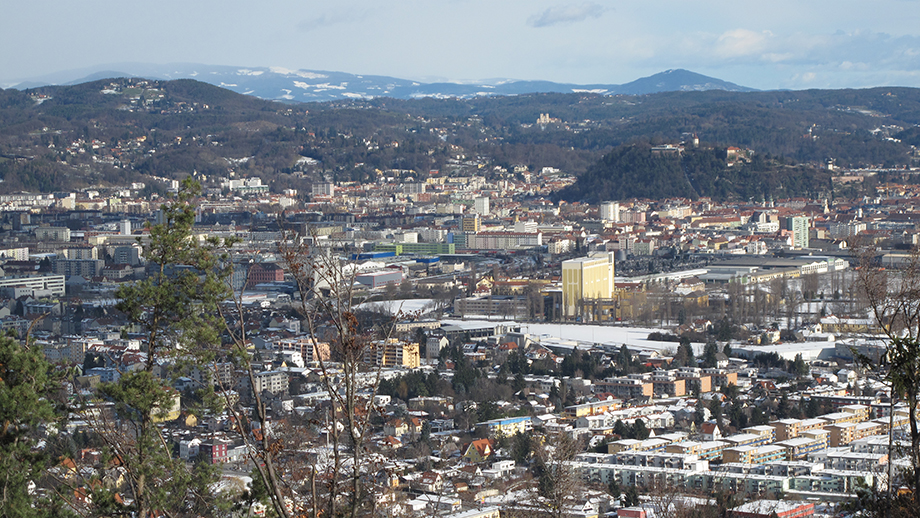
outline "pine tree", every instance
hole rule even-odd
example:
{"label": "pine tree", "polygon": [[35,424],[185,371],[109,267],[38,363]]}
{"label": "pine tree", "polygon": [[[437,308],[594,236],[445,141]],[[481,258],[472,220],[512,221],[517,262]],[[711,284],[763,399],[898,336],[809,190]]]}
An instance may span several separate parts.
{"label": "pine tree", "polygon": [[807,365],[804,361],[801,353],[795,355],[793,364],[793,368],[794,374],[798,377],[803,377],[809,374],[809,369]]}
{"label": "pine tree", "polygon": [[[123,373],[118,380],[100,385],[99,390],[107,399],[115,403],[116,421],[101,420],[94,423],[107,446],[106,451],[124,467],[129,489],[127,511],[141,518],[156,516],[162,509],[183,510],[178,515],[221,514],[228,504],[212,492],[210,487],[220,475],[210,464],[200,463],[191,468],[174,454],[156,424],[177,415],[180,395],[170,386],[170,376],[160,374],[164,364],[178,369],[185,364],[203,365],[214,361],[221,342],[219,332],[225,324],[219,315],[218,304],[228,295],[227,286],[220,276],[222,256],[216,250],[221,244],[215,240],[199,242],[192,233],[195,215],[193,201],[200,192],[200,186],[186,178],[175,199],[162,206],[165,222],[151,227],[149,244],[145,248],[145,256],[157,269],[144,280],[120,288],[115,294],[119,301],[116,307],[145,332],[141,350],[146,356],[141,369]],[[91,497],[94,506],[103,510],[112,504],[114,495],[105,489],[96,489]],[[177,370],[170,374],[178,377]]]}
{"label": "pine tree", "polygon": [[55,459],[48,458],[45,450],[35,448],[41,433],[41,425],[54,422],[57,414],[52,397],[58,385],[52,372],[52,368],[39,349],[26,347],[8,336],[0,336],[0,475],[0,516],[11,518],[53,516],[62,515],[59,506],[34,497],[29,494],[29,483],[40,479],[43,472]]}
{"label": "pine tree", "polygon": [[706,344],[702,360],[701,366],[705,368],[715,368],[717,364],[717,360],[716,356],[718,353],[718,347],[716,343],[711,341]]}
{"label": "pine tree", "polygon": [[705,406],[703,402],[702,398],[697,398],[696,406],[694,414],[694,422],[698,425],[702,424],[705,420]]}

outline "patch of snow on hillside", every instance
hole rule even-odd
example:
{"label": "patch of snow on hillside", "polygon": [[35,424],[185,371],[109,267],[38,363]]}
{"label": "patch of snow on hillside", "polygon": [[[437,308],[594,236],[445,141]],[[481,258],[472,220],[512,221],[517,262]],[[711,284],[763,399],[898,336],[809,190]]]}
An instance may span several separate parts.
{"label": "patch of snow on hillside", "polygon": [[328,83],[314,84],[310,84],[305,82],[299,81],[293,81],[294,85],[299,88],[304,89],[313,89],[318,92],[327,90],[331,89],[344,90],[346,89],[347,83],[343,83],[342,85],[333,85]]}
{"label": "patch of snow on hillside", "polygon": [[327,75],[300,70],[296,71],[292,70],[281,67],[269,67],[269,70],[274,73],[285,75],[292,75],[308,79],[320,79],[328,77]]}
{"label": "patch of snow on hillside", "polygon": [[230,84],[222,82],[220,84],[221,87],[226,88],[232,87],[236,87],[239,85],[235,84]]}
{"label": "patch of snow on hillside", "polygon": [[246,69],[239,69],[237,72],[238,76],[239,75],[258,76],[263,74],[265,72],[263,71],[254,70]]}

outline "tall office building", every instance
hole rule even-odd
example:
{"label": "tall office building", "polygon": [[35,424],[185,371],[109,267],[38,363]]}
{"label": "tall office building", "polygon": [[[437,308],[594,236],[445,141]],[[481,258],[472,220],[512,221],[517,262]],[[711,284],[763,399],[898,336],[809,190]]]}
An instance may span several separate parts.
{"label": "tall office building", "polygon": [[615,222],[613,223],[619,222],[619,202],[603,202],[600,206],[600,219],[604,221]]}
{"label": "tall office building", "polygon": [[562,296],[563,312],[566,317],[572,317],[578,315],[578,308],[582,300],[589,299],[612,299],[615,293],[614,286],[614,252],[607,252],[587,257],[563,261],[562,266]]}
{"label": "tall office building", "polygon": [[474,199],[474,211],[481,216],[485,216],[489,215],[490,209],[490,201],[489,197],[478,197]]}
{"label": "tall office building", "polygon": [[334,196],[335,190],[335,184],[331,182],[316,182],[311,187],[311,192],[312,196]]}
{"label": "tall office building", "polygon": [[787,229],[792,231],[793,248],[809,248],[809,240],[810,222],[808,217],[804,216],[795,216],[787,219]]}
{"label": "tall office building", "polygon": [[479,214],[475,214],[463,217],[461,221],[461,231],[468,233],[476,233],[480,231],[481,225],[481,219]]}

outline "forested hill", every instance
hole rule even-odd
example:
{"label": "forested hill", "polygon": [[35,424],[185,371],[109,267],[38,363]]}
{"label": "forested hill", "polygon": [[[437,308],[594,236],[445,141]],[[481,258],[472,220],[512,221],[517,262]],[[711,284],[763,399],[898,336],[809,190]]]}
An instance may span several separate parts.
{"label": "forested hill", "polygon": [[[292,105],[265,101],[192,80],[107,79],[73,86],[45,87],[21,91],[0,89],[0,192],[33,191],[51,192],[142,181],[150,176],[177,178],[196,172],[206,178],[260,176],[274,193],[290,187],[308,192],[310,183],[321,176],[338,181],[374,181],[382,170],[407,178],[437,170],[444,174],[510,175],[522,166],[536,172],[547,166],[585,178],[563,195],[572,200],[676,193],[745,198],[783,194],[804,195],[827,184],[821,174],[792,164],[822,165],[833,159],[838,167],[917,165],[920,140],[920,88],[879,88],[860,90],[781,92],[673,92],[647,95],[539,94],[469,99],[432,99],[402,100],[381,98]],[[696,134],[702,146],[674,164],[663,157],[641,156],[625,145],[675,144]],[[708,161],[706,149],[716,153],[730,146],[754,150],[750,158],[727,167],[727,161],[713,158],[713,166],[693,165],[694,160]],[[638,165],[638,177],[624,163]],[[653,178],[663,183],[654,189]]]}
{"label": "forested hill", "polygon": [[830,174],[827,170],[787,164],[782,160],[753,154],[749,156],[740,149],[740,157],[729,157],[726,149],[690,149],[679,155],[676,151],[654,151],[650,145],[624,145],[607,154],[580,176],[575,184],[560,192],[558,197],[570,201],[585,201],[595,203],[605,200],[621,200],[633,198],[661,199],[673,197],[753,200],[806,195],[814,196],[830,190]]}

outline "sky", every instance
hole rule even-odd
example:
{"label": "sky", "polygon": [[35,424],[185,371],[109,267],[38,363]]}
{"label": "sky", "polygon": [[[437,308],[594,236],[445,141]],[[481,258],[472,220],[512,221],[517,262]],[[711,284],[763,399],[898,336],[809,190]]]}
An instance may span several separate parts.
{"label": "sky", "polygon": [[150,3],[107,0],[0,0],[0,86],[61,71],[99,67],[114,63],[181,63],[335,71],[418,80],[478,81],[492,79],[544,80],[581,84],[620,84],[669,69],[682,68],[758,89],[855,88],[877,86],[920,86],[920,0],[696,0],[594,0],[569,2],[552,0],[263,0],[258,2],[231,0],[158,0]]}

